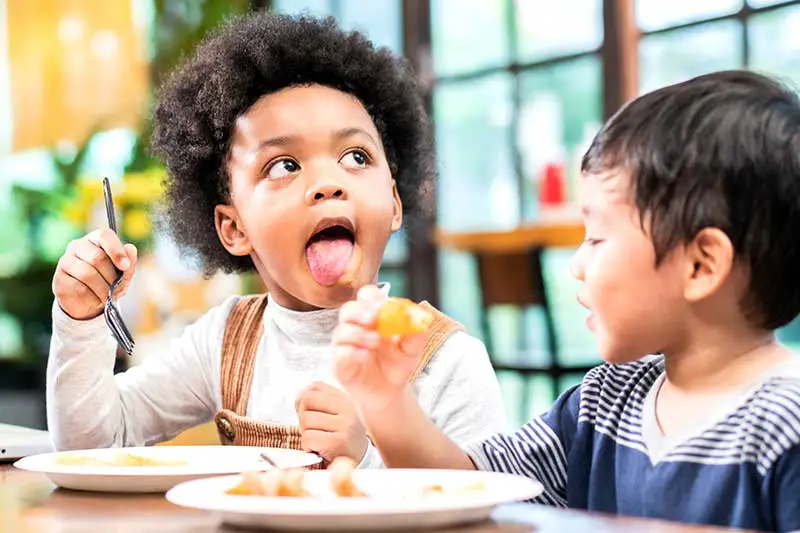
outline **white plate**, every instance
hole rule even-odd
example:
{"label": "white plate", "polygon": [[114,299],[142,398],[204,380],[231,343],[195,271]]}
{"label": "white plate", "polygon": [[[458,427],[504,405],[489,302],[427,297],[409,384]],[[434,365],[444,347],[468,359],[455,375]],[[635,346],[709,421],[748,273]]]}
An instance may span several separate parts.
{"label": "white plate", "polygon": [[[137,447],[70,451],[29,456],[14,463],[17,468],[29,471],[43,473],[56,485],[63,488],[86,491],[142,493],[164,492],[179,483],[204,477],[233,474],[248,470],[267,470],[272,468],[258,456],[264,451],[282,467],[307,467],[321,462],[318,456],[288,449],[232,446],[164,446],[160,447]],[[144,457],[167,461],[184,461],[186,465],[164,466],[116,466],[94,465],[64,465],[57,462],[58,456],[77,455],[94,457],[104,460],[111,460],[117,453],[128,453]]]}
{"label": "white plate", "polygon": [[[487,472],[444,470],[359,470],[354,473],[354,482],[371,497],[364,498],[335,498],[329,490],[329,471],[310,471],[305,474],[305,488],[316,497],[300,498],[285,498],[231,495],[224,492],[238,482],[238,475],[192,481],[180,484],[167,492],[166,499],[179,506],[217,512],[223,522],[237,526],[290,530],[376,530],[444,527],[487,520],[496,505],[531,499],[541,494],[543,487],[537,482],[524,477]],[[421,490],[430,485],[442,485],[447,492],[443,495],[420,496]],[[479,482],[483,484],[482,489],[457,493],[448,491],[471,486]]]}

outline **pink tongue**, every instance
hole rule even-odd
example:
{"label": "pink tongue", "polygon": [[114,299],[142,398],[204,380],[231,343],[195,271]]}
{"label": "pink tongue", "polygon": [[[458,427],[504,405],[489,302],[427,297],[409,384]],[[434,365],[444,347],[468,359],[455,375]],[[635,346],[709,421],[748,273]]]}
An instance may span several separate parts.
{"label": "pink tongue", "polygon": [[353,252],[353,244],[349,239],[343,238],[323,239],[314,242],[306,248],[307,263],[313,277],[320,284],[326,286],[334,285],[344,274]]}

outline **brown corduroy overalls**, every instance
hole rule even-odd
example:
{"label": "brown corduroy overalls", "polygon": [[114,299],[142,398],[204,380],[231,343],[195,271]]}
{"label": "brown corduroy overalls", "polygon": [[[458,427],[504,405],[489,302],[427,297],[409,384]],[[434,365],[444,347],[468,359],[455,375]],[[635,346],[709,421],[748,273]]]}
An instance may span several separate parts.
{"label": "brown corduroy overalls", "polygon": [[[228,445],[256,446],[301,449],[301,434],[298,426],[262,422],[245,416],[253,379],[255,361],[263,330],[263,316],[268,301],[266,295],[253,295],[240,298],[232,309],[227,321],[223,339],[220,376],[222,408],[214,417],[221,444]],[[412,383],[445,340],[457,331],[463,329],[461,325],[423,301],[423,306],[435,316],[428,330],[428,336],[420,359],[411,378]]]}

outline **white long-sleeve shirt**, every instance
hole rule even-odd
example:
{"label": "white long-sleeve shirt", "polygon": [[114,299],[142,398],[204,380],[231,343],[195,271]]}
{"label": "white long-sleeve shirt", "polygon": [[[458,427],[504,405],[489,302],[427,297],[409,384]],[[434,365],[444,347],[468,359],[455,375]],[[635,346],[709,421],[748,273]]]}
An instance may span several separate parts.
{"label": "white long-sleeve shirt", "polygon": [[[147,355],[140,364],[123,373],[113,374],[116,344],[102,316],[86,321],[72,320],[55,302],[53,306],[53,331],[47,370],[47,420],[55,448],[59,450],[148,445],[170,439],[184,430],[210,420],[221,407],[220,365],[222,341],[227,318],[238,297],[232,297],[212,309],[191,325],[165,351]],[[334,377],[331,335],[338,319],[338,309],[302,312],[286,309],[270,298],[264,316],[264,330],[259,346],[246,416],[263,421],[285,424],[298,424],[295,400],[302,390],[315,380],[338,386]],[[463,332],[457,332],[445,341],[415,382],[415,390],[421,406],[436,424],[458,444],[465,445],[481,440],[505,428],[504,410],[499,385],[482,341]],[[370,444],[360,466],[373,468],[383,466],[379,453]]]}

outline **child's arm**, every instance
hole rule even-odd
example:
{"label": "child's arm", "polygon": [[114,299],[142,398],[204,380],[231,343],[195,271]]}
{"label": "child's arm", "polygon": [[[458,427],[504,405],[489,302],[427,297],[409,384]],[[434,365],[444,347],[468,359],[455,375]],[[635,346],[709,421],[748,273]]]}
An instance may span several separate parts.
{"label": "child's arm", "polygon": [[142,364],[123,374],[112,375],[117,348],[101,314],[111,281],[117,276],[115,267],[125,272],[117,297],[124,293],[132,277],[136,261],[136,250],[130,245],[124,246],[110,229],[94,232],[72,243],[60,260],[54,276],[53,330],[47,372],[47,410],[48,426],[57,449],[71,449],[150,444],[169,438],[182,430],[210,419],[218,402],[215,383],[219,374],[218,349],[214,350],[217,332],[221,336],[226,310],[212,311],[191,327],[161,355],[147,357]]}
{"label": "child's arm", "polygon": [[[455,443],[462,447],[481,441],[494,434],[506,430],[504,405],[499,385],[484,345],[479,339],[460,331],[449,337],[431,357],[426,367],[414,381],[413,393],[421,409],[439,430]],[[360,467],[376,468],[384,466],[379,451],[370,445]]]}
{"label": "child's arm", "polygon": [[123,373],[112,374],[116,353],[116,343],[110,334],[102,316],[86,321],[74,321],[55,305],[53,311],[53,332],[47,371],[47,405],[48,427],[57,450],[147,445],[169,439],[182,431],[211,419],[219,402],[215,377],[219,375],[219,350],[222,328],[229,305],[224,305],[210,311],[189,327],[165,349],[144,358],[142,362]]}
{"label": "child's arm", "polygon": [[406,390],[393,401],[389,409],[362,408],[362,415],[373,442],[377,447],[384,462],[388,467],[411,468],[476,469],[467,454],[438,428],[421,409],[411,390]]}
{"label": "child's arm", "polygon": [[580,395],[578,388],[574,388],[562,395],[548,414],[531,421],[513,435],[499,434],[468,447],[469,455],[440,431],[422,410],[406,384],[417,360],[422,338],[410,338],[400,342],[388,342],[379,338],[374,330],[375,312],[381,301],[380,296],[370,287],[359,292],[359,299],[343,307],[339,326],[334,336],[337,377],[358,404],[365,425],[388,467],[402,467],[472,469],[476,467],[531,476],[542,482],[546,490],[540,501],[556,505],[566,505],[566,456],[576,427]]}
{"label": "child's arm", "polygon": [[421,409],[408,384],[424,343],[424,335],[405,338],[400,343],[381,338],[375,329],[376,311],[385,298],[377,288],[370,286],[359,291],[358,300],[346,303],[340,311],[340,323],[333,335],[334,355],[336,362],[336,377],[355,401],[372,442],[376,445],[387,467],[475,468],[465,453],[441,432]]}

